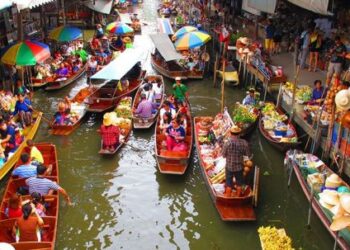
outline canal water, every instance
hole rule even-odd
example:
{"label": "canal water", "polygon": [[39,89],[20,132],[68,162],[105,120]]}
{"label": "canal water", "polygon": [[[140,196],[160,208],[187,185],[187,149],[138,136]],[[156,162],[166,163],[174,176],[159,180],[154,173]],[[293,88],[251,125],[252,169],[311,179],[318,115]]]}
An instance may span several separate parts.
{"label": "canal water", "polygon": [[[96,131],[101,124],[102,115],[89,114],[83,124],[72,135],[65,137],[52,136],[48,134],[48,126],[43,120],[35,141],[53,142],[56,146],[59,159],[60,185],[66,189],[75,204],[69,208],[61,198],[56,249],[213,249],[260,249],[257,227],[271,225],[285,228],[293,241],[293,246],[297,249],[331,249],[334,241],[313,212],[311,222],[311,229],[306,226],[309,205],[294,177],[291,187],[287,188],[287,174],[283,165],[284,155],[270,146],[256,130],[249,139],[254,155],[254,161],[261,169],[259,199],[256,222],[235,223],[222,221],[213,205],[200,172],[196,153],[193,154],[193,160],[184,176],[171,176],[160,174],[157,168],[154,152],[154,129],[133,132],[129,142],[134,148],[126,146],[114,157],[102,157],[97,153],[100,146],[100,138]],[[220,90],[213,87],[212,78],[188,83],[193,116],[206,115],[214,115],[220,110]],[[71,96],[86,84],[87,79],[83,78],[71,86],[59,91],[50,93],[40,90],[35,93],[35,108],[43,111],[45,116],[50,118],[55,111],[58,101],[66,95]],[[142,21],[146,22],[142,36],[136,38],[135,46],[141,46],[149,51],[153,45],[146,34],[156,33],[157,2],[153,0],[144,2],[137,10]],[[242,89],[226,86],[225,101],[229,109],[236,101],[241,101],[245,94]],[[148,57],[144,66],[150,74],[155,73],[150,65]],[[167,81],[167,91],[171,86],[171,82]],[[1,182],[1,188],[4,189],[6,182]]]}

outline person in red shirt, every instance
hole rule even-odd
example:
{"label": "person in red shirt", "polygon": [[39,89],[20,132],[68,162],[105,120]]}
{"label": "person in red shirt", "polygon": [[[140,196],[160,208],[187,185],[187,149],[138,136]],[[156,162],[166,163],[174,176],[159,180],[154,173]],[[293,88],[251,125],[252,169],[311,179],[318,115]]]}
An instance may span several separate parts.
{"label": "person in red shirt", "polygon": [[106,113],[103,118],[103,124],[98,132],[101,134],[102,140],[102,146],[104,150],[107,150],[111,152],[115,151],[116,148],[119,144],[120,129],[117,125],[113,124],[114,122],[114,116],[110,113]]}
{"label": "person in red shirt", "polygon": [[12,218],[17,218],[22,216],[21,198],[20,196],[15,193],[10,197],[8,207],[6,211],[7,216],[10,220]]}

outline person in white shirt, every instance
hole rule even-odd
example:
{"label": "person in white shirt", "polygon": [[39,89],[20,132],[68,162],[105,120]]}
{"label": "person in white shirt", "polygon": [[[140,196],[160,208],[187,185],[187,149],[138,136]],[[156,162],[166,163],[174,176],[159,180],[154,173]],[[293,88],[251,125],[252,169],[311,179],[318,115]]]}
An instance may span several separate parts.
{"label": "person in white shirt", "polygon": [[170,106],[170,102],[168,101],[164,101],[163,106],[160,110],[160,115],[159,113],[161,121],[162,122],[164,114],[167,112],[171,113],[172,118],[173,120],[176,116],[176,111],[175,109],[171,109]]}
{"label": "person in white shirt", "polygon": [[154,92],[152,88],[152,84],[146,84],[143,88],[142,95],[143,93],[146,97],[146,99],[152,102],[154,101]]}
{"label": "person in white shirt", "polygon": [[152,86],[152,88],[154,92],[154,97],[155,101],[157,101],[161,99],[163,92],[163,88],[161,84],[161,82],[157,82],[159,83],[152,83],[153,88]]}

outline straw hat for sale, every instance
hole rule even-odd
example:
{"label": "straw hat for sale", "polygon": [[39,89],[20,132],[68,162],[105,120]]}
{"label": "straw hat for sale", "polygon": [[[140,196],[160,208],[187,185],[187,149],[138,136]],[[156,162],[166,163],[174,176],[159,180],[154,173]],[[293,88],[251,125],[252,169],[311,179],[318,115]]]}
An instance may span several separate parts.
{"label": "straw hat for sale", "polygon": [[334,190],[327,190],[327,189],[325,190],[319,194],[320,198],[320,201],[321,205],[325,204],[324,207],[328,208],[326,209],[330,209],[334,206],[338,205],[340,202],[338,192]]}
{"label": "straw hat for sale", "polygon": [[330,229],[333,231],[337,231],[341,230],[350,226],[350,216],[342,216],[333,220],[332,224],[330,225]]}
{"label": "straw hat for sale", "polygon": [[108,126],[112,125],[112,120],[110,114],[111,113],[105,113],[103,117],[103,124],[104,126]]}
{"label": "straw hat for sale", "polygon": [[348,193],[343,193],[340,197],[340,203],[343,209],[348,213],[350,213],[350,194]]}
{"label": "straw hat for sale", "polygon": [[237,126],[232,126],[230,130],[231,133],[235,134],[239,134],[241,131],[241,129]]}
{"label": "straw hat for sale", "polygon": [[181,77],[177,76],[179,77],[175,77],[175,81],[181,81]]}
{"label": "straw hat for sale", "polygon": [[338,109],[342,111],[346,111],[350,109],[350,90],[346,89],[348,90],[342,90],[337,93],[335,97],[335,103]]}
{"label": "straw hat for sale", "polygon": [[342,183],[342,179],[336,174],[331,174],[331,175],[327,177],[325,182],[325,186],[329,188],[338,188]]}

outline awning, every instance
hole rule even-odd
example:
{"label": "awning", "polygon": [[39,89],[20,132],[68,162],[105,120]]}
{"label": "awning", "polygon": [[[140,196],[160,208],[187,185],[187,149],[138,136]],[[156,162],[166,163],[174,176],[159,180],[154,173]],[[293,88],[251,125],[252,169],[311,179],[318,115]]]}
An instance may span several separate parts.
{"label": "awning", "polygon": [[90,0],[88,0],[84,2],[84,5],[93,10],[97,12],[99,12],[105,14],[110,14],[113,2],[113,0],[94,0],[96,1]]}
{"label": "awning", "polygon": [[169,35],[173,35],[174,33],[173,29],[171,25],[170,20],[169,18],[157,18],[157,23],[159,32],[162,33]]}
{"label": "awning", "polygon": [[121,22],[127,24],[131,24],[132,22],[130,18],[130,14],[122,13],[119,14],[120,20]]}
{"label": "awning", "polygon": [[255,15],[260,15],[261,13],[260,11],[256,9],[249,6],[248,4],[248,0],[243,0],[242,3],[242,9],[245,11]]}
{"label": "awning", "polygon": [[128,48],[123,52],[115,59],[108,64],[108,65],[104,67],[90,78],[93,79],[115,80],[119,80],[128,73],[129,70],[137,63],[143,60],[144,55],[144,51],[140,48],[137,49],[133,48]]}
{"label": "awning", "polygon": [[276,4],[277,0],[248,0],[248,6],[251,8],[264,12],[272,14],[276,13],[275,12]]}
{"label": "awning", "polygon": [[182,57],[182,55],[178,53],[175,49],[175,48],[168,35],[166,34],[152,34],[154,35],[150,35],[150,37],[152,40],[155,46],[164,59],[165,61],[169,61],[181,59]]}
{"label": "awning", "polygon": [[23,9],[27,9],[27,8],[31,9],[45,4],[51,2],[55,0],[11,0],[12,2],[16,4],[19,11]]}
{"label": "awning", "polygon": [[328,11],[328,8],[329,0],[287,0],[290,2],[298,6],[311,11],[317,13],[324,15],[333,15],[332,13]]}

